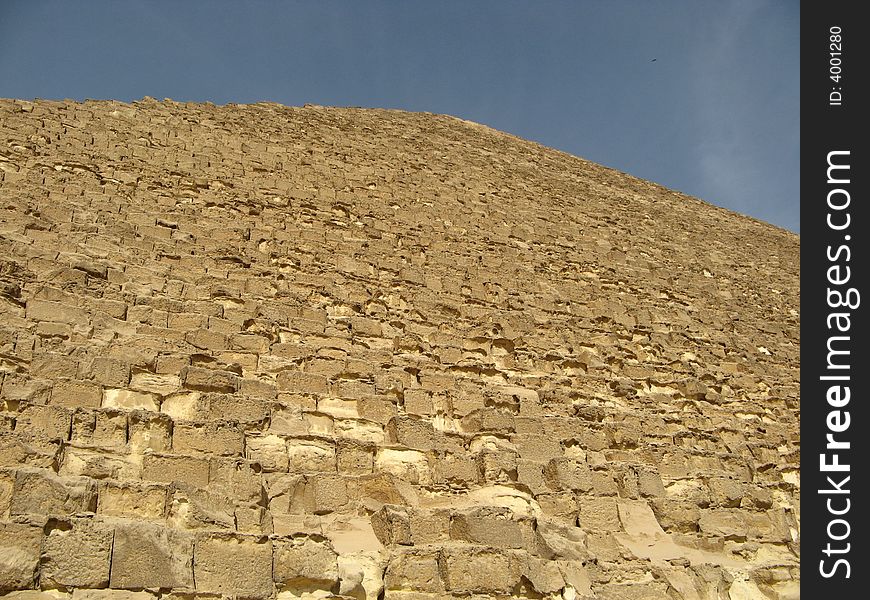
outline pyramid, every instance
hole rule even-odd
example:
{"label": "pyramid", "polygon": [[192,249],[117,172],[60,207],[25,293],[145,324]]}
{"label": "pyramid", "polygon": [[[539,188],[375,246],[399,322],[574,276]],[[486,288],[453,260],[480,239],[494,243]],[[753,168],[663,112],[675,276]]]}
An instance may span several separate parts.
{"label": "pyramid", "polygon": [[721,600],[799,597],[799,238],[792,233],[582,159],[456,117],[388,110],[181,103],[146,98],[138,103],[0,100],[0,595],[27,600],[191,600],[195,598],[432,600],[441,598],[650,599]]}

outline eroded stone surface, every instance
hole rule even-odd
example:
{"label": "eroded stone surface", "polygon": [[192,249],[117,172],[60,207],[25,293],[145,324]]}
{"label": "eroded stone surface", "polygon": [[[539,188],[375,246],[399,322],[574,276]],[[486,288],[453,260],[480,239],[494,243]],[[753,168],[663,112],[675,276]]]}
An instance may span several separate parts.
{"label": "eroded stone surface", "polygon": [[135,103],[0,100],[0,580],[0,592],[21,600],[187,600],[194,597],[412,599],[468,598],[629,599],[794,598],[799,592],[799,285],[797,236],[611,170],[453,117],[378,110],[195,105],[147,100]]}

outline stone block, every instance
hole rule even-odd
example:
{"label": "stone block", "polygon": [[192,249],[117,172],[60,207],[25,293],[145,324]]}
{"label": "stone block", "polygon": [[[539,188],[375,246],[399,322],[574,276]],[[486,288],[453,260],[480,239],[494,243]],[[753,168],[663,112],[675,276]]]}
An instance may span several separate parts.
{"label": "stone block", "polygon": [[294,536],[288,540],[275,541],[273,576],[280,589],[297,590],[301,591],[330,590],[338,584],[338,556],[327,540],[318,536]]}
{"label": "stone block", "polygon": [[339,473],[351,475],[363,475],[372,473],[374,460],[372,447],[349,440],[339,440],[337,445],[336,454],[336,459],[337,469]]}
{"label": "stone block", "polygon": [[24,431],[51,439],[68,440],[70,436],[72,413],[71,409],[61,406],[34,405],[25,407],[17,416],[15,426],[17,431]]}
{"label": "stone block", "polygon": [[111,528],[82,520],[74,520],[70,522],[50,522],[48,533],[43,542],[40,575],[41,586],[54,587],[105,587],[109,584],[110,556],[114,532]]}
{"label": "stone block", "polygon": [[0,592],[30,589],[34,587],[36,580],[43,534],[42,528],[16,523],[0,523]]}
{"label": "stone block", "polygon": [[239,384],[239,377],[234,373],[227,371],[190,366],[183,369],[181,375],[184,387],[188,389],[209,392],[213,392],[232,393],[238,390]]}
{"label": "stone block", "polygon": [[158,374],[147,372],[139,372],[133,374],[129,384],[129,388],[136,391],[151,393],[163,397],[181,390],[181,380],[178,375],[168,374]]}
{"label": "stone block", "polygon": [[405,417],[393,417],[387,425],[385,430],[389,442],[407,447],[407,448],[424,451],[434,449],[437,445],[437,439],[432,424],[427,421]]}
{"label": "stone block", "polygon": [[173,428],[172,441],[173,452],[180,454],[207,454],[213,456],[241,456],[245,445],[243,432],[237,425],[230,423],[210,422],[202,425],[186,422],[176,423]]}
{"label": "stone block", "polygon": [[377,538],[384,546],[405,545],[412,545],[411,524],[411,511],[405,506],[385,505],[371,516],[371,524]]}
{"label": "stone block", "polygon": [[164,452],[170,450],[171,444],[172,419],[165,414],[146,411],[133,411],[128,418],[128,445],[132,452],[139,454],[149,451],[156,452]]}
{"label": "stone block", "polygon": [[268,598],[274,595],[273,574],[273,553],[272,544],[267,538],[217,535],[198,538],[195,548],[194,574],[197,593],[213,593],[240,598]]}
{"label": "stone block", "polygon": [[115,528],[114,543],[112,549],[110,587],[123,589],[160,588],[193,588],[193,537],[185,533],[158,525],[140,522],[119,524]]}
{"label": "stone block", "polygon": [[286,441],[277,435],[255,436],[245,436],[245,452],[246,458],[250,461],[258,463],[264,472],[287,472],[289,463]]}
{"label": "stone block", "polygon": [[450,523],[450,539],[497,548],[509,548],[520,549],[532,544],[534,535],[533,522],[530,518],[516,518],[509,509],[501,507],[481,507],[472,509],[467,509],[454,514]]}
{"label": "stone block", "polygon": [[278,373],[277,379],[278,389],[303,394],[328,394],[328,381],[326,377],[318,374],[299,371],[292,371],[286,370]]}
{"label": "stone block", "polygon": [[209,465],[208,461],[202,458],[160,454],[146,454],[143,459],[143,479],[162,483],[185,482],[202,487],[208,485]]}
{"label": "stone block", "polygon": [[427,455],[417,450],[410,450],[383,448],[378,450],[375,460],[374,472],[388,473],[407,482],[418,485],[428,485],[431,481],[431,475]]}
{"label": "stone block", "polygon": [[128,410],[134,410],[138,409],[156,412],[159,411],[159,397],[153,393],[123,389],[103,389],[103,395],[102,406],[108,408],[112,408]]}
{"label": "stone block", "polygon": [[14,515],[31,514],[65,516],[83,512],[95,512],[97,498],[95,486],[91,480],[83,477],[61,477],[48,470],[20,469],[17,474],[13,491],[9,514]]}
{"label": "stone block", "polygon": [[89,381],[69,380],[62,380],[55,383],[52,389],[50,403],[56,406],[62,406],[70,408],[84,407],[87,408],[96,408],[100,406],[102,401],[102,388],[97,384]]}
{"label": "stone block", "polygon": [[336,454],[334,446],[328,443],[310,440],[289,440],[287,444],[287,450],[289,458],[289,473],[336,473]]}
{"label": "stone block", "polygon": [[324,514],[342,509],[349,501],[346,482],[342,477],[335,475],[316,475],[306,478],[305,495],[306,508],[316,514]]}
{"label": "stone block", "polygon": [[522,574],[522,569],[509,553],[480,547],[456,547],[444,550],[443,564],[446,588],[455,594],[494,593],[509,594],[518,583]]}
{"label": "stone block", "polygon": [[436,549],[419,549],[413,548],[391,553],[389,562],[384,575],[384,582],[388,598],[391,591],[408,591],[437,594],[444,598],[445,584],[442,578],[442,569],[439,563],[440,559],[440,552]]}
{"label": "stone block", "polygon": [[96,357],[90,366],[89,373],[91,378],[98,383],[108,387],[117,388],[124,388],[128,385],[130,378],[130,369],[129,364],[119,359],[107,357]]}
{"label": "stone block", "polygon": [[126,484],[109,482],[100,490],[97,507],[98,514],[110,516],[156,520],[164,518],[166,509],[167,497],[167,488],[159,485],[136,484],[132,483]]}
{"label": "stone block", "polygon": [[616,497],[592,496],[581,496],[578,501],[579,507],[578,523],[584,530],[597,530],[615,532],[622,530],[621,523],[619,517],[617,501]]}

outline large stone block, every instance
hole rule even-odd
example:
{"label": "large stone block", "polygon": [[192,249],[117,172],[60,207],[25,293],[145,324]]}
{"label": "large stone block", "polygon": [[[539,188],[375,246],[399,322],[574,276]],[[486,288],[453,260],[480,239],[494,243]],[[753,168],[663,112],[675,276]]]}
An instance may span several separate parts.
{"label": "large stone block", "polygon": [[146,454],[143,459],[143,479],[157,482],[170,483],[177,481],[184,482],[202,487],[208,485],[209,469],[209,462],[203,458],[185,456],[169,455]]}
{"label": "large stone block", "polygon": [[173,452],[181,454],[205,454],[213,456],[241,456],[244,448],[244,434],[237,424],[230,423],[212,422],[204,424],[199,424],[182,422],[175,424],[173,428],[172,441]]}
{"label": "large stone block", "polygon": [[170,528],[140,522],[116,525],[112,553],[110,587],[123,589],[160,588],[193,588],[193,538],[189,535]]}
{"label": "large stone block", "polygon": [[101,515],[155,520],[164,518],[166,510],[167,498],[167,487],[159,485],[138,484],[134,483],[125,484],[109,482],[100,490],[97,508],[97,512]]}
{"label": "large stone block", "polygon": [[216,593],[243,598],[267,598],[274,595],[272,543],[266,538],[235,536],[217,536],[201,537],[196,541],[194,571],[197,592]]}
{"label": "large stone block", "polygon": [[59,516],[66,516],[81,512],[94,512],[96,508],[96,489],[92,481],[83,477],[61,477],[48,470],[22,469],[17,472],[9,514],[16,515],[33,514]]}
{"label": "large stone block", "polygon": [[385,588],[388,594],[395,591],[421,592],[426,593],[441,594],[445,593],[445,584],[442,579],[441,554],[438,549],[410,549],[392,553],[384,577]]}
{"label": "large stone block", "polygon": [[446,587],[455,594],[494,593],[508,594],[519,583],[523,568],[510,553],[476,547],[467,548],[452,548],[444,550],[443,565],[446,576]]}
{"label": "large stone block", "polygon": [[0,523],[0,592],[29,589],[34,587],[40,558],[40,551],[43,534],[42,528],[14,523]]}
{"label": "large stone block", "polygon": [[248,460],[259,464],[264,472],[287,472],[289,463],[287,444],[284,438],[277,435],[253,435],[245,437],[245,455]]}
{"label": "large stone block", "polygon": [[275,541],[273,576],[279,588],[302,591],[329,590],[338,585],[338,556],[327,540],[316,536],[294,536],[291,540]]}
{"label": "large stone block", "polygon": [[110,566],[110,556],[114,533],[111,528],[82,520],[74,520],[70,522],[57,522],[49,531],[43,542],[40,575],[41,586],[46,586],[98,588],[107,586],[109,582]]}
{"label": "large stone block", "polygon": [[50,401],[52,405],[73,408],[81,407],[90,408],[96,408],[100,406],[102,401],[102,388],[97,384],[89,381],[69,380],[61,380],[56,383],[52,389]]}
{"label": "large stone block", "polygon": [[480,507],[459,512],[452,517],[450,525],[450,539],[499,548],[513,548],[517,549],[533,546],[534,532],[534,524],[532,519],[515,516],[510,509],[499,507]]}

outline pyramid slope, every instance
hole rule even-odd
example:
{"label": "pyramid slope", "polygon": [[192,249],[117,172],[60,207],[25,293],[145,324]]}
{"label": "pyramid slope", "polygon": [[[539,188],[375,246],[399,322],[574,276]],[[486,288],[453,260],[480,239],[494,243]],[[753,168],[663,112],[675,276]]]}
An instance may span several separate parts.
{"label": "pyramid slope", "polygon": [[791,233],[578,158],[454,117],[396,111],[250,104],[219,106],[145,100],[135,103],[0,100],[0,360],[0,556],[0,592],[41,589],[57,595],[153,598],[191,593],[249,598],[483,598],[788,598],[797,589],[799,506],[799,238]]}

